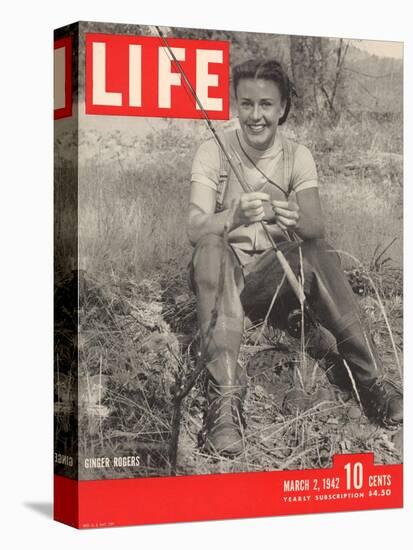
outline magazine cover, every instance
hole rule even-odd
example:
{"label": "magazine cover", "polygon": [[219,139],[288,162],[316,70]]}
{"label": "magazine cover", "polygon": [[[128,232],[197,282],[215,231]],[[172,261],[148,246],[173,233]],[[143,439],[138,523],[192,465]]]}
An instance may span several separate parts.
{"label": "magazine cover", "polygon": [[403,420],[402,367],[403,333],[402,241],[403,191],[403,44],[395,42],[122,24],[79,22],[54,31],[55,259],[54,461],[55,519],[78,528],[402,507]]}

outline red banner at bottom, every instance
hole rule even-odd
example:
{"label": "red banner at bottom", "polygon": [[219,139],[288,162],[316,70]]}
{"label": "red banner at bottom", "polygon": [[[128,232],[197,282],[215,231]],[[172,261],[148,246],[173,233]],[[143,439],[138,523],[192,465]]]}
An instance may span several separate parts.
{"label": "red banner at bottom", "polygon": [[59,476],[54,477],[54,516],[56,520],[79,528],[90,528],[206,520],[245,518],[297,514],[391,508],[403,507],[403,468],[402,464],[390,465],[374,465],[374,454],[335,455],[332,468],[326,469],[187,476],[180,477],[79,481]]}

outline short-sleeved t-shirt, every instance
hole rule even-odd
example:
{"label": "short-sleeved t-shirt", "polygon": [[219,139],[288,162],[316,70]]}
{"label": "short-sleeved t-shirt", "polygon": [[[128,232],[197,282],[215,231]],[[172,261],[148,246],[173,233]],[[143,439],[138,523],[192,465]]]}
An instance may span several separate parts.
{"label": "short-sleeved t-shirt", "polygon": [[[310,152],[304,145],[294,144],[293,153],[291,178],[290,182],[284,181],[284,169],[282,141],[278,133],[272,146],[266,150],[258,150],[248,145],[243,137],[242,132],[238,127],[225,132],[223,136],[228,151],[236,152],[242,163],[242,169],[246,180],[251,190],[268,193],[271,200],[286,200],[286,195],[266,179],[265,174],[288,194],[291,191],[296,193],[302,190],[317,187],[317,172],[313,157]],[[216,141],[212,138],[202,143],[197,151],[192,164],[191,181],[204,185],[217,191],[221,161],[221,157]],[[230,232],[229,237],[230,243],[234,246],[247,251],[259,251],[268,249],[271,245],[260,223],[255,223],[248,226],[241,226]],[[230,171],[223,202],[224,208],[229,208],[234,198],[238,197],[244,192],[234,173]],[[282,233],[278,225],[272,224],[267,226],[274,239],[282,238]]]}

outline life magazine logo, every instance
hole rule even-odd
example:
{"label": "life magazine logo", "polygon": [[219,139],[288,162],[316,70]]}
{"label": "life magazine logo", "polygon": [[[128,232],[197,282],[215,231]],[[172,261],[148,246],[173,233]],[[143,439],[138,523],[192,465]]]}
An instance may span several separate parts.
{"label": "life magazine logo", "polygon": [[86,68],[85,93],[86,113],[97,115],[115,115],[198,119],[203,117],[202,110],[196,100],[195,95],[211,119],[227,120],[229,116],[229,42],[170,38],[114,35],[86,33]]}

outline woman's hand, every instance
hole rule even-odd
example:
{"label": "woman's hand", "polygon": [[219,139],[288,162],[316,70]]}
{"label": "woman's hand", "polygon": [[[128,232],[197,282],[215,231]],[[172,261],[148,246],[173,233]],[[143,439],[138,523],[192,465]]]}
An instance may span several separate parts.
{"label": "woman's hand", "polygon": [[235,208],[234,215],[234,226],[248,225],[263,220],[265,216],[263,201],[269,201],[270,197],[267,193],[257,192],[252,192],[250,193],[243,193],[240,197],[239,201]]}
{"label": "woman's hand", "polygon": [[271,202],[277,225],[284,231],[289,230],[294,230],[298,225],[300,218],[300,209],[298,205],[295,201],[291,200],[287,202],[285,201],[278,201],[274,200]]}

